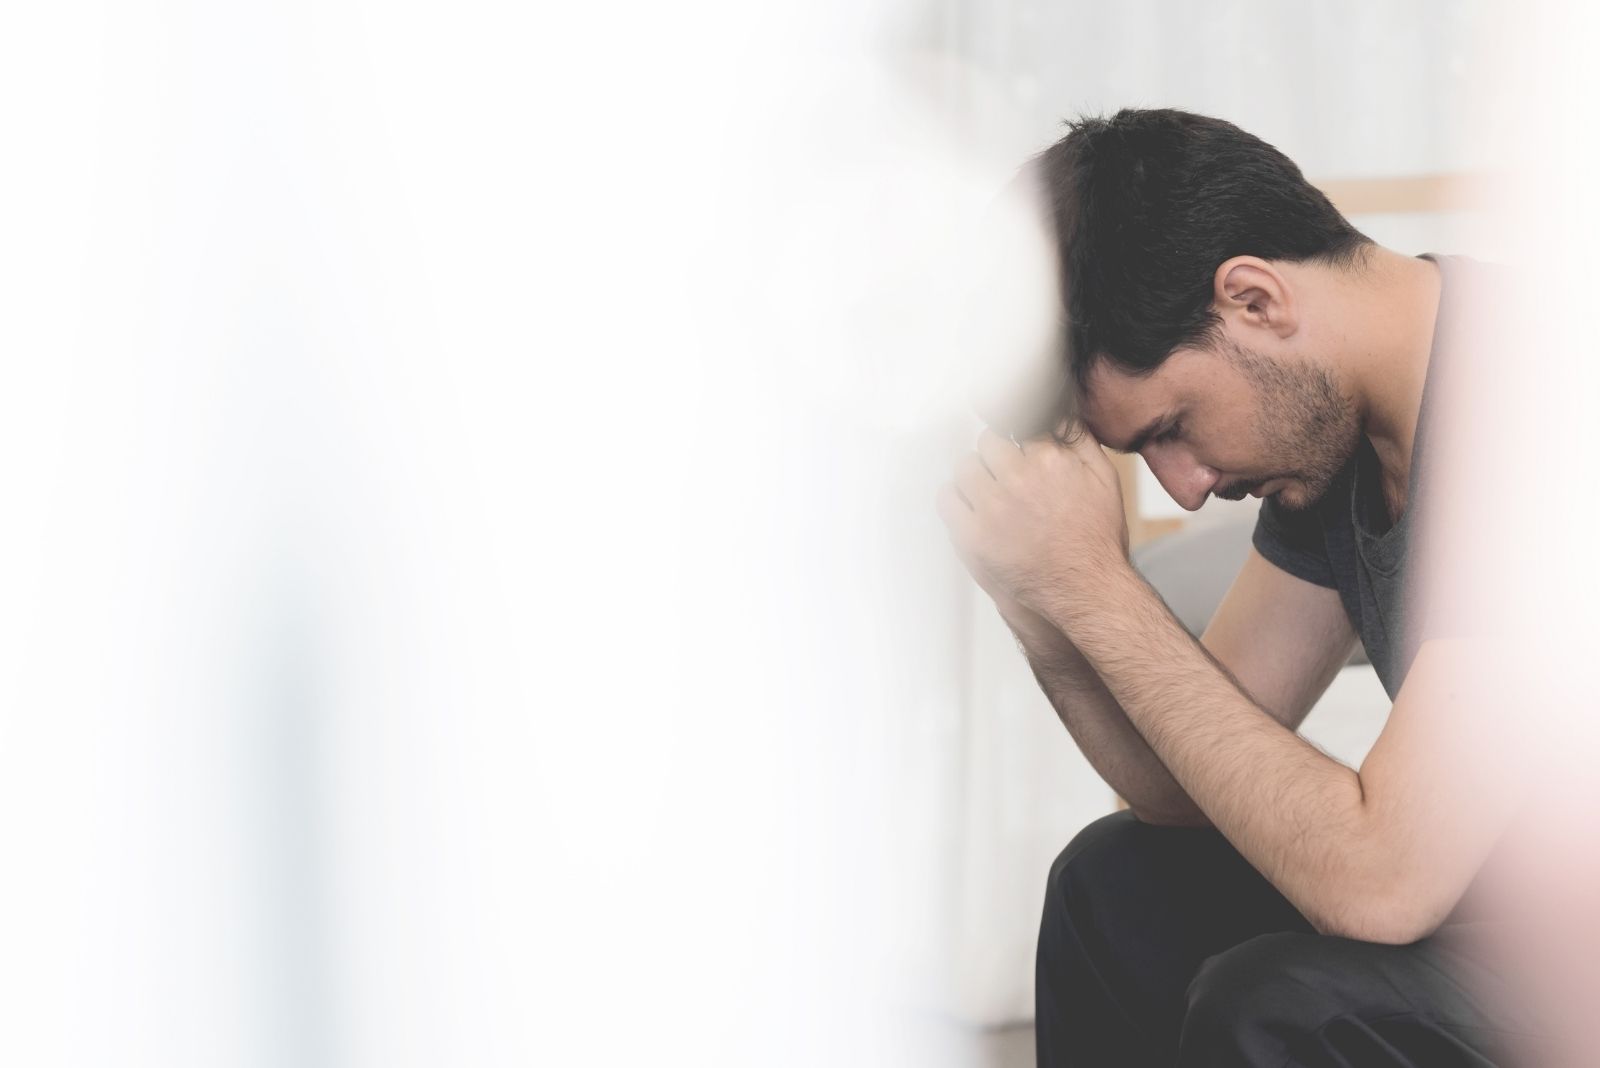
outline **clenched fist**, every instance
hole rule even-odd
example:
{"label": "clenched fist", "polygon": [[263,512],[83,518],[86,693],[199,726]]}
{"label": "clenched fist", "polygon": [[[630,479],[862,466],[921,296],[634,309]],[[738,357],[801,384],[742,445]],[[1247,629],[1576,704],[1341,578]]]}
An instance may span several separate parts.
{"label": "clenched fist", "polygon": [[1078,427],[1064,445],[1047,436],[1017,442],[986,428],[980,435],[974,451],[958,464],[953,479],[940,488],[936,507],[962,560],[1009,621],[1026,616],[1019,608],[1053,620],[1064,608],[1093,603],[1096,583],[1117,567],[1127,565],[1127,531],[1117,470],[1089,431]]}

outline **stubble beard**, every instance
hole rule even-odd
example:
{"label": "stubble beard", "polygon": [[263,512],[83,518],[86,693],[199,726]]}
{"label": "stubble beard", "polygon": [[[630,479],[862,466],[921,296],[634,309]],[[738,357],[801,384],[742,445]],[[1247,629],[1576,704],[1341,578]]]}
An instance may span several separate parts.
{"label": "stubble beard", "polygon": [[1228,355],[1256,389],[1263,423],[1257,428],[1261,436],[1263,454],[1287,459],[1282,473],[1261,481],[1257,487],[1278,478],[1291,478],[1301,483],[1305,492],[1292,498],[1281,490],[1273,496],[1285,507],[1295,511],[1309,508],[1321,500],[1355,452],[1361,436],[1360,420],[1354,404],[1344,395],[1330,370],[1320,365],[1275,362],[1233,344]]}

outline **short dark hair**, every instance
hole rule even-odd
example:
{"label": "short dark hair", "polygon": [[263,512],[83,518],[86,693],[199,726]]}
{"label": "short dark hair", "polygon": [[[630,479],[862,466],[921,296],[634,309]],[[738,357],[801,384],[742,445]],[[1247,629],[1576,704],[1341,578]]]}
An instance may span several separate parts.
{"label": "short dark hair", "polygon": [[1152,372],[1178,347],[1213,347],[1221,321],[1213,310],[1215,268],[1235,255],[1253,255],[1268,260],[1353,266],[1374,242],[1353,227],[1285,154],[1227,121],[1173,109],[1124,109],[1109,117],[1081,117],[1067,123],[1070,132],[1025,165],[1047,205],[1058,253],[1067,380],[1082,390],[1090,367],[1101,357],[1136,375]]}

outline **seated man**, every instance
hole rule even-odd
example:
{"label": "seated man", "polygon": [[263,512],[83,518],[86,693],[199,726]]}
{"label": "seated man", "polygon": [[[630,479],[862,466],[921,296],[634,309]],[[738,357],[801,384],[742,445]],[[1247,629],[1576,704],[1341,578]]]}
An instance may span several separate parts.
{"label": "seated man", "polygon": [[[1037,955],[1037,1030],[1041,1067],[1509,1064],[1508,1036],[1527,1029],[1462,938],[1473,886],[1514,806],[1510,749],[1477,685],[1482,662],[1456,616],[1424,606],[1408,549],[1444,520],[1446,487],[1471,486],[1448,449],[1453,373],[1464,377],[1481,337],[1466,315],[1489,304],[1503,269],[1461,257],[1397,254],[1362,235],[1275,148],[1223,121],[1172,110],[1129,111],[1080,122],[1028,167],[1054,225],[1066,332],[1060,395],[1031,432],[986,430],[937,503],[957,550],[1017,636],[1042,687],[1087,759],[1130,805],[1079,833],[1050,871]],[[1129,565],[1118,476],[1100,446],[1141,455],[1170,496],[1191,511],[1211,496],[1263,498],[1250,556],[1198,644]],[[1394,705],[1387,726],[1359,773],[1333,761],[1294,732],[1360,639]]]}

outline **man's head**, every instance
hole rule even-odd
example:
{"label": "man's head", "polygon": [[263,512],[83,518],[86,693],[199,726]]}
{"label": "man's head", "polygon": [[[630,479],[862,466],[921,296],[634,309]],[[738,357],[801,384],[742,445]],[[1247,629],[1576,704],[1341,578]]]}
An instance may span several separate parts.
{"label": "man's head", "polygon": [[1140,452],[1176,502],[1197,509],[1209,494],[1237,499],[1248,492],[1276,495],[1288,507],[1305,507],[1320,498],[1359,442],[1361,415],[1340,377],[1348,342],[1316,298],[1338,275],[1359,276],[1376,245],[1351,226],[1286,156],[1225,121],[1173,110],[1124,110],[1108,119],[1080,119],[1065,137],[1033,160],[1028,171],[1046,197],[1058,248],[1068,388],[1064,403],[1107,446]]}

